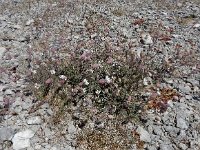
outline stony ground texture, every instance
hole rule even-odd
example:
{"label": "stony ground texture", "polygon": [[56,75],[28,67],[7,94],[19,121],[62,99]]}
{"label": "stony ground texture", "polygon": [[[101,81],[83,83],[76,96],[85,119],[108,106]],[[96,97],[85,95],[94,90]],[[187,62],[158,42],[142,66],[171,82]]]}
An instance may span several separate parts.
{"label": "stony ground texture", "polygon": [[[51,1],[0,0],[0,150],[11,149],[18,150],[22,149],[33,150],[80,150],[127,149],[138,150],[136,149],[158,150],[200,150],[200,35],[200,4],[196,1],[175,1],[171,0],[145,1],[139,0],[134,2],[126,0],[106,1],[107,0],[89,1],[63,1],[55,2]],[[180,95],[168,101],[169,108],[163,113],[153,110],[146,111],[140,122],[128,122],[124,124],[113,120],[112,116],[108,116],[113,123],[103,122],[105,116],[101,116],[99,121],[89,122],[84,129],[76,124],[78,118],[85,118],[79,114],[74,117],[69,113],[66,114],[66,119],[56,125],[51,125],[51,117],[54,113],[48,103],[45,103],[32,113],[29,112],[35,102],[35,97],[25,88],[29,83],[27,74],[37,66],[33,61],[35,58],[42,59],[40,49],[44,48],[47,41],[52,49],[56,50],[61,49],[62,44],[70,49],[74,49],[81,45],[81,41],[92,47],[91,38],[98,45],[99,40],[106,40],[112,43],[114,48],[128,48],[128,43],[132,44],[139,55],[141,50],[151,54],[155,53],[154,61],[164,58],[165,62],[173,67],[173,72],[169,75],[165,76],[160,82],[159,87],[169,87],[178,91]],[[62,36],[66,38],[64,44],[57,42],[59,28],[64,31]],[[90,129],[101,129],[92,133]],[[129,139],[125,139],[123,134],[126,134]],[[95,29],[89,30],[91,26],[95,26]],[[62,6],[67,4],[67,8]],[[131,144],[131,138],[134,138]]]}

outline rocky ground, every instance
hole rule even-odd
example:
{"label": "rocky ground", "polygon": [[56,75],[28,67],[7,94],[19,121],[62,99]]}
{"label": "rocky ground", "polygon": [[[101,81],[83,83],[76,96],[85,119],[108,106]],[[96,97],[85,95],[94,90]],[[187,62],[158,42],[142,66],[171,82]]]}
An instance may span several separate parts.
{"label": "rocky ground", "polygon": [[[22,149],[33,150],[48,150],[103,149],[122,149],[173,150],[200,150],[200,35],[200,6],[198,1],[159,1],[155,2],[151,1],[138,1],[134,2],[128,1],[99,1],[95,2],[73,1],[66,2],[67,8],[63,7],[65,2],[54,3],[50,1],[31,1],[27,2],[22,0],[0,0],[0,105],[0,150],[11,149],[18,150]],[[96,123],[90,121],[84,129],[75,123],[77,121],[70,113],[66,113],[66,119],[56,125],[50,124],[53,111],[47,102],[39,107],[32,113],[29,112],[36,102],[34,95],[25,88],[29,85],[28,72],[34,70],[34,65],[33,60],[41,55],[40,51],[35,51],[38,42],[47,40],[58,49],[60,44],[51,42],[56,37],[56,30],[59,26],[64,28],[67,41],[66,46],[72,49],[81,40],[86,43],[88,39],[100,38],[115,43],[120,43],[114,47],[117,48],[122,47],[126,50],[128,42],[132,42],[139,56],[140,51],[146,51],[150,53],[155,53],[155,60],[163,57],[167,64],[173,67],[173,72],[162,79],[158,87],[175,89],[179,94],[168,100],[169,107],[165,112],[161,113],[154,109],[146,111],[140,122],[128,122],[124,125],[118,124],[111,124],[101,121]],[[96,30],[89,32],[84,28],[91,28],[86,25],[86,18],[95,14],[100,15],[105,19],[105,24],[102,28],[104,34],[101,34]],[[123,144],[130,140],[123,139],[122,133],[119,134],[113,126],[121,127],[123,134],[127,132],[127,136],[135,140],[127,149]],[[106,129],[104,131],[91,134],[84,132],[81,138],[80,133],[91,128],[95,128]],[[119,146],[114,147],[106,146],[113,139]],[[51,15],[56,15],[49,20],[47,13],[48,7]],[[93,145],[99,138],[103,145],[99,144]],[[55,34],[55,35],[43,36],[47,33]],[[119,42],[122,39],[126,39],[127,42]],[[58,9],[57,14],[53,10]],[[81,114],[76,115],[81,118]]]}

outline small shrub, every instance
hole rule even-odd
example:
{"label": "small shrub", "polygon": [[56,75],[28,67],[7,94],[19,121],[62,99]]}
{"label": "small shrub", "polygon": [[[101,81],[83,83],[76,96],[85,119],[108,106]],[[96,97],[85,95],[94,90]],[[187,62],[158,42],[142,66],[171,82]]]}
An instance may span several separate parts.
{"label": "small shrub", "polygon": [[73,104],[73,106],[88,107],[82,105],[89,94],[92,102],[92,107],[96,107],[100,110],[108,113],[113,115],[120,114],[122,109],[127,110],[127,117],[131,115],[132,113],[136,113],[134,109],[137,104],[137,100],[135,95],[143,86],[142,82],[145,74],[140,67],[140,60],[136,60],[135,55],[131,51],[125,52],[110,51],[105,48],[104,50],[94,52],[90,51],[86,52],[70,52],[68,61],[62,61],[60,66],[55,70],[55,74],[51,74],[51,71],[56,63],[55,61],[51,61],[50,65],[44,65],[37,69],[35,74],[33,76],[32,80],[34,84],[36,83],[41,85],[37,90],[37,95],[39,99],[46,97],[51,93],[51,97],[49,98],[49,102],[55,105],[59,105],[58,108],[64,108],[69,104]]}

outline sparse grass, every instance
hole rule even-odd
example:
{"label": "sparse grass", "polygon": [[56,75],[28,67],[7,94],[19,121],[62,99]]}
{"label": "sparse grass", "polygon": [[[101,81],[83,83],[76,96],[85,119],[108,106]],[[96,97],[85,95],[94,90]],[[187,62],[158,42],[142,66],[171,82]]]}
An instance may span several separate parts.
{"label": "sparse grass", "polygon": [[[128,132],[123,130],[124,129],[120,129],[120,125],[119,125],[116,127],[115,128],[113,124],[112,128],[110,128],[110,131],[104,130],[87,130],[82,133],[80,133],[77,139],[77,146],[78,144],[80,149],[94,150],[92,149],[101,150],[118,150],[127,149],[131,149],[132,144],[134,144],[134,140],[132,136],[133,135],[128,135]],[[123,137],[127,137],[127,134],[129,138],[125,138]],[[108,133],[112,133],[112,135],[110,134]]]}
{"label": "sparse grass", "polygon": [[114,14],[114,15],[119,17],[124,15],[125,13],[125,11],[121,9],[115,9],[115,11],[114,9],[112,13]]}

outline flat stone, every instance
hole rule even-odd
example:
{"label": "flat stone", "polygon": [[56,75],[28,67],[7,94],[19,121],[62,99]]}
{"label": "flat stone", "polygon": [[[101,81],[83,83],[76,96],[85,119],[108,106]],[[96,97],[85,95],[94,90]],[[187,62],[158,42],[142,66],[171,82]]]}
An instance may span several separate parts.
{"label": "flat stone", "polygon": [[149,124],[148,128],[147,128],[149,133],[152,134],[154,129],[151,124],[150,126]]}
{"label": "flat stone", "polygon": [[164,135],[164,134],[160,126],[153,126],[153,131],[156,135],[160,135],[160,136]]}
{"label": "flat stone", "polygon": [[176,137],[178,133],[180,130],[177,128],[173,126],[164,126],[165,131],[166,131],[171,135],[169,136]]}
{"label": "flat stone", "polygon": [[60,150],[56,147],[53,147],[49,150]]}
{"label": "flat stone", "polygon": [[179,131],[179,129],[173,126],[164,126],[165,131],[169,132],[173,132],[178,133]]}
{"label": "flat stone", "polygon": [[182,103],[184,103],[186,101],[186,97],[181,97],[179,101]]}
{"label": "flat stone", "polygon": [[48,109],[49,108],[49,104],[48,103],[44,103],[41,107],[43,109]]}
{"label": "flat stone", "polygon": [[14,130],[10,128],[6,127],[2,127],[1,129],[0,127],[0,141],[11,140],[11,139],[14,135]]}
{"label": "flat stone", "polygon": [[197,28],[199,28],[200,26],[200,24],[196,24],[192,27]]}
{"label": "flat stone", "polygon": [[146,130],[139,126],[136,131],[140,136],[140,140],[146,142],[151,142],[151,138],[150,135]]}
{"label": "flat stone", "polygon": [[196,140],[198,137],[198,131],[194,130],[192,131],[192,135]]}
{"label": "flat stone", "polygon": [[[32,147],[29,147],[25,150],[36,150]],[[23,148],[23,150],[24,150],[24,149]]]}
{"label": "flat stone", "polygon": [[148,150],[157,150],[156,146],[150,146],[149,145]]}
{"label": "flat stone", "polygon": [[154,142],[154,145],[156,141],[159,141],[161,137],[159,135],[151,134],[151,144],[153,144]]}
{"label": "flat stone", "polygon": [[32,125],[38,125],[42,123],[42,119],[38,116],[34,116],[36,117],[32,117],[27,120],[27,124]]}
{"label": "flat stone", "polygon": [[51,145],[47,144],[46,146],[45,144],[45,149],[50,149],[51,147]]}
{"label": "flat stone", "polygon": [[35,133],[31,130],[27,129],[27,130],[19,132],[15,134],[12,140],[13,144],[13,148],[14,150],[18,150],[30,147],[30,138],[31,138],[33,137]]}
{"label": "flat stone", "polygon": [[52,116],[53,115],[53,111],[51,109],[47,109],[46,111],[48,115]]}
{"label": "flat stone", "polygon": [[186,95],[185,98],[189,100],[193,98],[192,95]]}
{"label": "flat stone", "polygon": [[5,21],[6,21],[6,16],[0,16],[0,20]]}
{"label": "flat stone", "polygon": [[6,48],[4,47],[0,47],[0,59],[1,59],[3,55],[6,50]]}
{"label": "flat stone", "polygon": [[190,143],[190,147],[191,149],[195,149],[196,148],[198,144],[197,141],[193,140],[191,140]]}
{"label": "flat stone", "polygon": [[40,144],[44,147],[45,147],[49,144],[45,142],[45,143]]}
{"label": "flat stone", "polygon": [[22,107],[21,106],[17,106],[14,108],[15,112],[19,114],[22,110]]}
{"label": "flat stone", "polygon": [[127,30],[126,28],[122,28],[122,32],[125,37],[130,38],[131,38],[132,34],[132,32]]}
{"label": "flat stone", "polygon": [[36,132],[41,129],[41,126],[37,125],[33,125],[32,127],[31,125],[31,130],[34,132]]}
{"label": "flat stone", "polygon": [[21,104],[21,105],[24,110],[29,110],[27,109],[31,108],[32,104],[33,105],[29,100],[29,102],[27,101],[22,103]]}
{"label": "flat stone", "polygon": [[27,38],[26,37],[22,37],[22,36],[18,38],[19,43],[20,42],[27,41]]}
{"label": "flat stone", "polygon": [[191,83],[193,86],[199,86],[199,81],[194,79],[187,79],[187,82]]}
{"label": "flat stone", "polygon": [[171,145],[165,144],[161,143],[163,144],[160,144],[160,150],[174,150],[174,149]]}
{"label": "flat stone", "polygon": [[186,150],[188,148],[187,145],[186,145],[182,143],[180,143],[179,146],[181,149],[182,150]]}
{"label": "flat stone", "polygon": [[68,145],[65,145],[64,149],[67,150],[75,150],[75,148]]}
{"label": "flat stone", "polygon": [[164,116],[161,118],[164,123],[166,123],[169,119],[170,121],[170,117],[168,113],[168,112],[166,112],[162,115]]}
{"label": "flat stone", "polygon": [[92,39],[96,37],[97,35],[97,33],[95,33],[91,35],[91,37]]}
{"label": "flat stone", "polygon": [[170,84],[173,84],[174,82],[172,79],[168,78],[164,78],[164,81]]}
{"label": "flat stone", "polygon": [[179,88],[183,93],[189,94],[191,91],[191,90],[190,86],[187,85],[185,86],[181,84],[180,83]]}
{"label": "flat stone", "polygon": [[9,95],[13,95],[15,93],[10,89],[6,89],[6,92],[5,90],[4,94]]}
{"label": "flat stone", "polygon": [[145,86],[153,84],[152,83],[152,79],[149,77],[147,77],[143,79],[143,83]]}
{"label": "flat stone", "polygon": [[183,4],[179,2],[177,2],[177,6],[180,7],[182,7]]}
{"label": "flat stone", "polygon": [[198,86],[194,86],[193,89],[194,92],[199,92],[200,91]]}
{"label": "flat stone", "polygon": [[173,38],[177,38],[181,37],[181,35],[173,34],[172,35]]}
{"label": "flat stone", "polygon": [[159,139],[156,141],[161,140],[163,141],[163,143],[167,144],[171,144],[171,139],[169,139],[170,137],[169,138],[164,135],[165,136],[161,136],[160,139]]}
{"label": "flat stone", "polygon": [[43,147],[40,145],[36,145],[35,148],[37,150],[38,149],[39,150]]}
{"label": "flat stone", "polygon": [[1,94],[0,96],[0,102],[4,101],[3,100],[3,96]]}
{"label": "flat stone", "polygon": [[0,86],[0,92],[4,90],[6,87],[7,86],[1,85]]}
{"label": "flat stone", "polygon": [[48,128],[44,128],[43,130],[45,134],[46,137],[48,137],[52,135],[52,133],[50,129]]}
{"label": "flat stone", "polygon": [[69,134],[73,134],[76,133],[76,128],[73,124],[73,122],[70,122],[68,125],[68,132]]}
{"label": "flat stone", "polygon": [[174,101],[170,100],[166,103],[172,108],[173,106],[173,102]]}
{"label": "flat stone", "polygon": [[184,118],[178,117],[177,118],[176,122],[177,120],[177,127],[183,129],[188,129],[188,126],[186,120],[182,119]]}
{"label": "flat stone", "polygon": [[21,29],[21,26],[19,25],[13,25],[12,27],[15,29]]}
{"label": "flat stone", "polygon": [[149,45],[153,44],[153,42],[152,38],[149,33],[143,33],[141,36],[141,37],[143,44]]}
{"label": "flat stone", "polygon": [[31,19],[26,22],[26,26],[28,26],[34,22],[34,21],[35,20]]}

